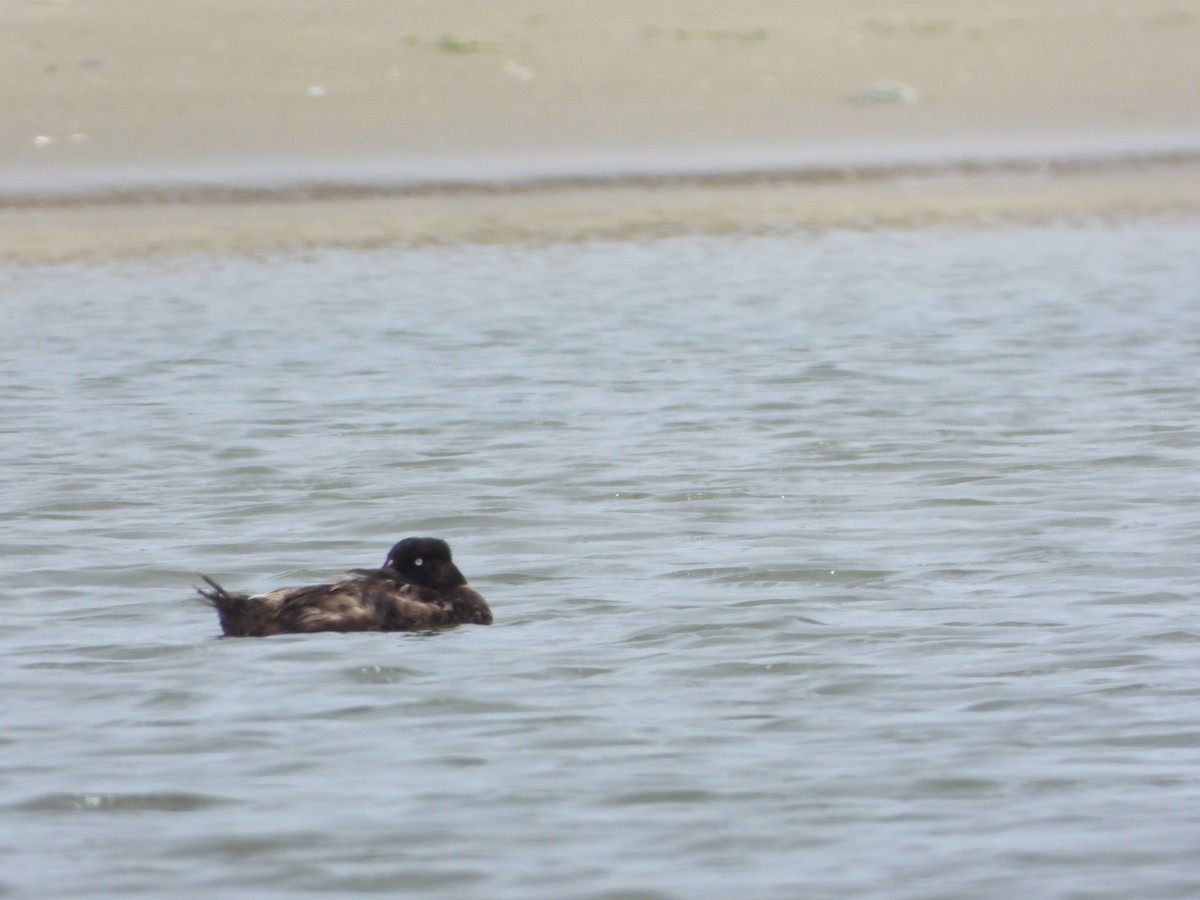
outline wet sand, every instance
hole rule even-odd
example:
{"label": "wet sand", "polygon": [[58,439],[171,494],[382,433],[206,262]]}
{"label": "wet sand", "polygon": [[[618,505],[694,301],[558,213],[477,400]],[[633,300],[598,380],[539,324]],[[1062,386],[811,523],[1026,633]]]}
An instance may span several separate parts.
{"label": "wet sand", "polygon": [[165,6],[142,0],[0,0],[0,30],[11,38],[0,68],[0,257],[11,259],[102,257],[144,252],[475,239],[539,239],[805,226],[1120,214],[1200,208],[1200,2],[976,0],[756,2],[453,0],[319,2],[183,0]]}

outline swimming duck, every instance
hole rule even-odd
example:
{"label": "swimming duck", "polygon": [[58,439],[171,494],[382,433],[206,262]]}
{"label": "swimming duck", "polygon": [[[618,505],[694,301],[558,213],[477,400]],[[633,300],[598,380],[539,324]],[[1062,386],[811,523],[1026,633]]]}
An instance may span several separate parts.
{"label": "swimming duck", "polygon": [[350,570],[348,578],[333,583],[285,588],[258,595],[230,593],[208,576],[200,575],[212,590],[196,589],[217,610],[224,633],[229,636],[267,636],[284,633],[424,630],[460,624],[492,624],[493,618],[485,599],[470,587],[452,560],[449,544],[437,538],[415,537],[402,540],[393,546],[381,568]]}

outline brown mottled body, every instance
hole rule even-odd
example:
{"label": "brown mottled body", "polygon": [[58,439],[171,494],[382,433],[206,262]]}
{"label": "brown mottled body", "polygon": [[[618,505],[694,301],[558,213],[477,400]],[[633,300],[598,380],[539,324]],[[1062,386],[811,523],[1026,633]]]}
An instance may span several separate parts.
{"label": "brown mottled body", "polygon": [[264,594],[252,595],[228,592],[212,579],[201,575],[213,590],[198,590],[217,610],[225,635],[258,637],[286,633],[426,630],[461,624],[492,624],[492,614],[484,598],[470,587],[451,560],[448,545],[437,539],[412,537],[394,546],[383,568],[373,570],[354,570],[347,579],[327,584],[284,588]]}

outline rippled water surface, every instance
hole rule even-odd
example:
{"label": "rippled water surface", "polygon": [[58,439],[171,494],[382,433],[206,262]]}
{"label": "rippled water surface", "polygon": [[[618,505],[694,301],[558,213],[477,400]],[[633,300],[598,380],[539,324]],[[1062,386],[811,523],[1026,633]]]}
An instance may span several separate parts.
{"label": "rippled water surface", "polygon": [[[8,269],[0,273],[2,653],[0,657],[0,891],[15,895],[232,896],[337,893],[481,898],[890,897],[1193,897],[1200,893],[1200,388],[1200,222],[796,234],[573,245],[347,251]],[[496,624],[429,635],[363,634],[219,640],[216,616],[191,593],[198,570],[250,590],[327,578],[350,566],[377,565],[396,538],[440,534],[496,613]]]}

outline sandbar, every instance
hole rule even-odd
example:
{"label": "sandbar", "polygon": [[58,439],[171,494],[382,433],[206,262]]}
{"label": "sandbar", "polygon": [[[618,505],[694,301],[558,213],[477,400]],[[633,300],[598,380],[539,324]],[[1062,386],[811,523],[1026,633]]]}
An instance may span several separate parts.
{"label": "sandbar", "polygon": [[1053,0],[752,0],[734,5],[722,0],[320,0],[171,0],[0,0],[0,30],[8,39],[0,73],[0,258],[7,261],[99,258],[161,252],[265,251],[292,246],[362,246],[466,240],[544,240],[773,229],[1200,211],[1200,0]]}

